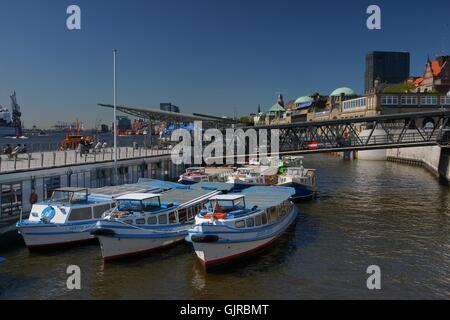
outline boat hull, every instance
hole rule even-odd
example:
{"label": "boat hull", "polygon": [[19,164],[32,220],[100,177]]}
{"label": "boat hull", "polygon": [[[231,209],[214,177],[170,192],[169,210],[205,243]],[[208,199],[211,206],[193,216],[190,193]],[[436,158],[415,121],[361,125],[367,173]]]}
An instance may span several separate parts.
{"label": "boat hull", "polygon": [[169,247],[183,241],[184,235],[168,238],[120,238],[120,236],[115,237],[103,236],[97,236],[99,240],[101,248],[102,256],[105,261],[110,261],[151,252],[158,249]]}
{"label": "boat hull", "polygon": [[[218,267],[233,261],[253,255],[269,246],[277,240],[289,227],[295,220],[298,214],[298,210],[294,205],[283,221],[276,225],[271,229],[267,229],[263,231],[258,231],[245,233],[228,233],[221,231],[217,232],[216,241],[196,241],[195,237],[199,233],[190,233],[190,235],[185,239],[193,244],[195,252],[201,263],[206,269],[210,269]],[[213,235],[214,228],[209,229],[203,226],[204,234]]]}
{"label": "boat hull", "polygon": [[19,232],[22,236],[25,242],[26,246],[30,249],[50,247],[69,245],[71,245],[95,240],[95,237],[90,234],[90,230],[95,226],[96,221],[87,223],[74,225],[37,225],[29,225],[18,223],[17,226]]}
{"label": "boat hull", "polygon": [[101,248],[102,256],[105,261],[110,261],[141,254],[168,247],[184,240],[188,230],[191,225],[180,225],[171,230],[165,230],[158,228],[141,228],[131,225],[127,225],[122,222],[116,221],[102,221],[97,223],[97,226],[90,232],[98,238]]}
{"label": "boat hull", "polygon": [[290,187],[295,189],[295,194],[293,195],[292,196],[290,200],[297,203],[302,201],[309,200],[315,197],[316,193],[315,189],[313,187],[306,185],[293,182],[283,184],[279,184],[279,186],[286,187]]}

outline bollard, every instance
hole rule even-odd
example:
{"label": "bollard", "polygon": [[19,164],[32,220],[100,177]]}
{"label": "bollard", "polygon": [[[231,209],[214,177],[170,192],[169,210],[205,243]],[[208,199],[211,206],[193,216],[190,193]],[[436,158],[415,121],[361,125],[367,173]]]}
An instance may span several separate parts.
{"label": "bollard", "polygon": [[67,151],[64,151],[64,165],[67,165]]}
{"label": "bollard", "polygon": [[28,153],[28,169],[32,168],[31,167],[31,157],[32,157],[31,153]]}
{"label": "bollard", "polygon": [[0,172],[1,172],[2,158],[0,155]]}
{"label": "bollard", "polygon": [[56,152],[53,152],[53,167],[57,166],[56,165]]}
{"label": "bollard", "polygon": [[102,150],[103,156],[103,162],[105,159],[105,150],[104,149]]}
{"label": "bollard", "polygon": [[44,154],[45,153],[41,152],[41,167],[45,166],[44,165]]}
{"label": "bollard", "polygon": [[78,154],[76,150],[75,151],[75,163],[77,163]]}
{"label": "bollard", "polygon": [[143,148],[139,147],[139,157],[142,157],[142,149]]}
{"label": "bollard", "polygon": [[17,164],[17,153],[14,157],[14,172],[16,170]]}

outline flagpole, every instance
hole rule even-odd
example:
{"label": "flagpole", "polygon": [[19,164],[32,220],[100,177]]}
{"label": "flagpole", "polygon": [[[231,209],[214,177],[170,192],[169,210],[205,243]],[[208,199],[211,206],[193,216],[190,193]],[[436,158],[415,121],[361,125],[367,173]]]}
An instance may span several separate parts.
{"label": "flagpole", "polygon": [[113,49],[113,84],[114,104],[114,152],[113,150],[114,156],[114,185],[118,182],[117,176],[117,125],[117,119],[116,92],[116,57],[117,49]]}

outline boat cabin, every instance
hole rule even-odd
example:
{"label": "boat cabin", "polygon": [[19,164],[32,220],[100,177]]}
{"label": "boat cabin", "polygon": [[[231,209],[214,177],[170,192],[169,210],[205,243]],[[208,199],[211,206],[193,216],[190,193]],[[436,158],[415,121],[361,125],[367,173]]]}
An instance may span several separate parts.
{"label": "boat cabin", "polygon": [[59,188],[54,190],[50,199],[50,200],[38,203],[33,205],[31,211],[29,219],[30,222],[40,222],[62,224],[97,219],[101,219],[103,214],[111,209],[113,200],[99,197],[93,197],[89,196],[88,189],[84,188],[74,188],[68,187],[66,188]]}
{"label": "boat cabin", "polygon": [[88,200],[88,189],[86,188],[73,188],[69,187],[67,188],[60,188],[53,190],[52,196],[51,197],[50,202],[53,203],[71,204],[87,202]]}
{"label": "boat cabin", "polygon": [[160,199],[161,195],[160,194],[144,193],[131,193],[114,198],[117,202],[116,208],[118,212],[125,212],[127,213],[138,212],[142,213],[147,212],[151,212],[162,208]]}
{"label": "boat cabin", "polygon": [[206,173],[206,169],[203,167],[191,167],[186,169],[186,172],[188,175],[193,174],[204,174]]}
{"label": "boat cabin", "polygon": [[209,199],[208,207],[211,212],[215,214],[218,213],[228,213],[240,210],[244,210],[246,206],[245,201],[245,196],[241,195],[218,195]]}

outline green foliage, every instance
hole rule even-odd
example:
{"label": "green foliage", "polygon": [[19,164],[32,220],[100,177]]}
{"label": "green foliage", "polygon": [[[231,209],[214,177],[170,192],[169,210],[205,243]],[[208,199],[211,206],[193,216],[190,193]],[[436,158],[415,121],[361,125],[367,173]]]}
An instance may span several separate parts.
{"label": "green foliage", "polygon": [[390,85],[385,88],[384,87],[383,93],[392,94],[397,94],[401,93],[410,92],[414,90],[415,88],[415,86],[406,82],[402,83],[393,85]]}

